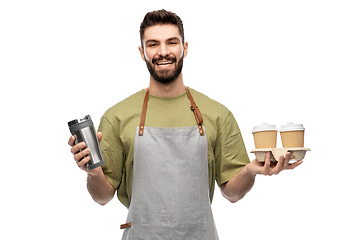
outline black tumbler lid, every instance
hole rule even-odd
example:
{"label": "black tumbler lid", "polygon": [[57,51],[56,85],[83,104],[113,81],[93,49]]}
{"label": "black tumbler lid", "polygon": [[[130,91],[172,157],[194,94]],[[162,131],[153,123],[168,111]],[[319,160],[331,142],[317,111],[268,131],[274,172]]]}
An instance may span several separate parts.
{"label": "black tumbler lid", "polygon": [[73,134],[77,131],[83,128],[88,127],[93,125],[92,119],[91,119],[90,115],[86,115],[86,116],[77,119],[71,120],[73,121],[68,122],[68,125],[72,134]]}

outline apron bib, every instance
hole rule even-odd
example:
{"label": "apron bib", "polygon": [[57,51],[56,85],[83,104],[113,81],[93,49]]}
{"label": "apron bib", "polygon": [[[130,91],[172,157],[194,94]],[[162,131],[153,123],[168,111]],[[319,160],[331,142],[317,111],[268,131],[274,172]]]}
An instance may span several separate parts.
{"label": "apron bib", "polygon": [[134,155],[132,197],[127,218],[128,223],[121,226],[124,230],[122,240],[219,240],[212,214],[209,194],[208,161],[208,145],[204,127],[202,127],[202,117],[187,88],[187,93],[191,102],[191,108],[195,113],[198,125],[193,127],[171,128],[144,127],[149,92],[147,91],[142,112],[140,127],[136,129],[134,145]]}

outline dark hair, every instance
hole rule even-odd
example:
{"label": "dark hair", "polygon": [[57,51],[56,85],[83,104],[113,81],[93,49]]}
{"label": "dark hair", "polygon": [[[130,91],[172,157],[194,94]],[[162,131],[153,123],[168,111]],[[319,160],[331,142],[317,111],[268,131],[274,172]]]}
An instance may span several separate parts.
{"label": "dark hair", "polygon": [[180,35],[182,39],[182,43],[184,43],[184,31],[183,24],[181,18],[174,13],[163,9],[161,10],[154,11],[152,12],[148,12],[145,16],[140,26],[140,33],[141,45],[143,48],[143,41],[144,33],[147,27],[150,27],[155,25],[166,24],[172,24],[177,26],[179,30]]}

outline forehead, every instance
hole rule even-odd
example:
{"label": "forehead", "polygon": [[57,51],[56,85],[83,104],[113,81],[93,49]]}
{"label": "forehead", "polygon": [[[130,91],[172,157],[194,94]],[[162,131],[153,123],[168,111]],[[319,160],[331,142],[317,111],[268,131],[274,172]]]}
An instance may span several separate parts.
{"label": "forehead", "polygon": [[167,39],[174,38],[174,37],[180,39],[178,40],[182,40],[178,27],[176,25],[168,24],[166,25],[157,25],[146,28],[145,32],[144,33],[144,40],[145,42],[149,40],[166,41]]}

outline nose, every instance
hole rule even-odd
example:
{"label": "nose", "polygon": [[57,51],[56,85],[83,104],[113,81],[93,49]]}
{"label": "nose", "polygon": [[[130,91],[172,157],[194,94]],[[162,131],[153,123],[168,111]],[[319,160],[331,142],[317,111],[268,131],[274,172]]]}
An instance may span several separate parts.
{"label": "nose", "polygon": [[168,44],[161,44],[159,48],[158,55],[159,55],[164,57],[169,55],[170,53],[169,49],[167,45]]}

